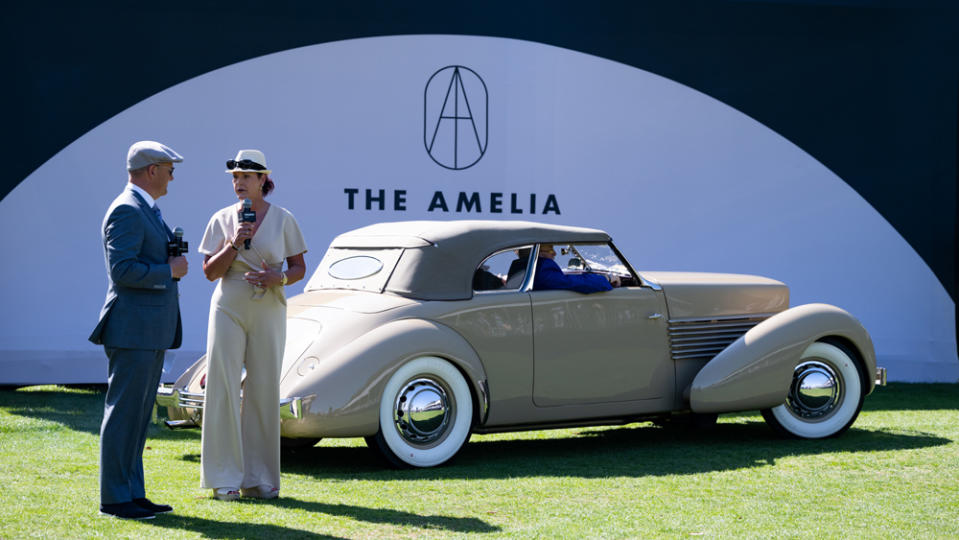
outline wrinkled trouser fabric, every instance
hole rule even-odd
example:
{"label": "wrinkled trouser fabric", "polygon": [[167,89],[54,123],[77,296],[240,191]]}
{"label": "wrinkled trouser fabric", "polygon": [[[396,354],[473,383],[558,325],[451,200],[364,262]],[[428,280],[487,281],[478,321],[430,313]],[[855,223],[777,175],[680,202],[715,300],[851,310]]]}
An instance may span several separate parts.
{"label": "wrinkled trouser fabric", "polygon": [[[254,298],[254,288],[244,281],[228,276],[220,280],[212,299],[209,318],[207,354],[208,365],[201,442],[201,486],[205,488],[250,488],[262,485],[280,488],[280,437],[279,380],[286,329],[286,306],[283,297],[268,290],[261,298]],[[246,371],[241,404],[240,394],[242,371],[245,367]]]}
{"label": "wrinkled trouser fabric", "polygon": [[108,383],[100,432],[100,491],[102,504],[118,504],[145,497],[144,476],[142,459],[148,425],[151,417],[158,384],[162,373],[164,350],[125,349],[104,347],[109,361]]}

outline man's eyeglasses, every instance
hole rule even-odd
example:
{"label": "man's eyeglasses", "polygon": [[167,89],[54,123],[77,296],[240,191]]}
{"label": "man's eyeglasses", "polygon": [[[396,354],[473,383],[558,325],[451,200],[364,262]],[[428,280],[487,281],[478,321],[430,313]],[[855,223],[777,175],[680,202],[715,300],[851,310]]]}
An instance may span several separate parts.
{"label": "man's eyeglasses", "polygon": [[[176,168],[172,166],[168,166],[169,172],[172,177],[173,175],[175,169]],[[162,166],[158,165],[157,166],[158,168],[162,168]]]}
{"label": "man's eyeglasses", "polygon": [[248,159],[238,161],[234,160],[230,160],[226,161],[226,167],[229,169],[234,169],[239,167],[240,169],[257,170],[264,170],[267,168],[262,165],[253,161]]}

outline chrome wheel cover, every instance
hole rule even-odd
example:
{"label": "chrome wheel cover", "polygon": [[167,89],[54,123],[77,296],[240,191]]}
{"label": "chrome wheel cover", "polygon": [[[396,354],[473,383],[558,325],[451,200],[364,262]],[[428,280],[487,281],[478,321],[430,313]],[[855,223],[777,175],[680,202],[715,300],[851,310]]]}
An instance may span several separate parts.
{"label": "chrome wheel cover", "polygon": [[397,431],[406,442],[420,446],[436,444],[446,435],[450,420],[455,414],[454,405],[450,398],[450,392],[438,381],[428,378],[417,378],[406,383],[397,394],[393,410],[393,420]]}
{"label": "chrome wheel cover", "polygon": [[806,420],[817,421],[828,417],[842,402],[844,391],[842,379],[837,370],[827,363],[813,360],[801,363],[796,367],[786,404],[791,413],[800,418]]}

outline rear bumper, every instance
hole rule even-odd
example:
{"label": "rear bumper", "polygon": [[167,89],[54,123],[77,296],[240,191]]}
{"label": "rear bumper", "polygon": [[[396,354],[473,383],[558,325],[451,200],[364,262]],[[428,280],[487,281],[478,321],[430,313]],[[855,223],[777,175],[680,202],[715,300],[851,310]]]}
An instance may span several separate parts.
{"label": "rear bumper", "polygon": [[[183,410],[188,419],[166,420],[166,425],[172,429],[180,428],[199,427],[201,417],[205,399],[205,393],[187,392],[176,388],[171,384],[161,384],[158,388],[155,402],[157,406]],[[301,419],[303,415],[303,397],[287,397],[280,400],[279,404],[281,420],[290,419]]]}

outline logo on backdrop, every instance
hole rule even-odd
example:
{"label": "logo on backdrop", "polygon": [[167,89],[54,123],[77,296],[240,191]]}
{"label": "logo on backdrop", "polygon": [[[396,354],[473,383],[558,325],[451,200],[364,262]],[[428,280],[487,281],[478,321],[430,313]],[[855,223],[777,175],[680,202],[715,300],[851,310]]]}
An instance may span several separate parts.
{"label": "logo on backdrop", "polygon": [[424,92],[424,142],[427,152],[434,162],[447,169],[458,170],[469,168],[478,162],[486,152],[488,140],[488,94],[486,84],[479,75],[471,69],[460,65],[453,65],[439,69],[428,79]]}
{"label": "logo on backdrop", "polygon": [[[428,79],[424,92],[424,145],[431,159],[439,165],[450,170],[463,170],[475,165],[486,153],[488,138],[488,92],[484,81],[472,69],[459,65],[451,65],[438,70]],[[404,212],[410,210],[427,212],[431,214],[509,214],[513,216],[544,214],[561,215],[558,198],[554,193],[483,191],[463,191],[455,192],[435,190],[430,197],[425,193],[417,193],[402,186],[387,188],[357,187],[343,188],[347,210],[385,211]]]}

